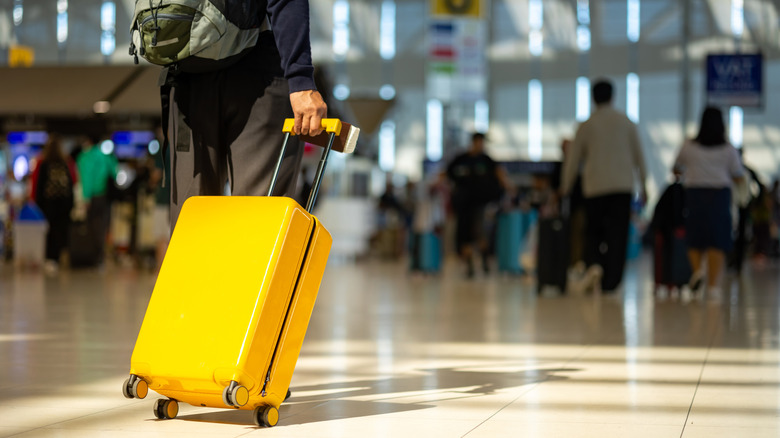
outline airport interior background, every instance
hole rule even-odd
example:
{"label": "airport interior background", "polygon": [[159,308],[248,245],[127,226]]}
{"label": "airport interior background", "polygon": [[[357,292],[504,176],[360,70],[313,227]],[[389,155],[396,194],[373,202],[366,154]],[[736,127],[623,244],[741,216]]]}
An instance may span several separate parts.
{"label": "airport interior background", "polygon": [[[314,212],[335,238],[318,299],[278,426],[258,429],[250,412],[181,405],[177,419],[159,420],[153,412],[154,391],[144,400],[128,400],[121,394],[133,349],[157,277],[160,245],[155,214],[160,179],[154,163],[160,153],[158,67],[128,55],[133,0],[0,0],[0,399],[0,436],[30,437],[212,436],[369,437],[377,436],[492,437],[780,437],[780,267],[778,245],[780,218],[780,0],[309,0],[312,55],[318,84],[332,116],[362,128],[355,154],[332,153]],[[556,257],[545,256],[545,229],[569,225],[564,213],[546,209],[563,144],[592,113],[591,86],[601,77],[615,84],[614,106],[637,124],[647,172],[647,202],[633,201],[624,280],[614,294],[570,286],[583,280],[581,267],[572,260],[558,280],[546,285],[538,274]],[[703,110],[711,104],[722,108],[729,138],[756,177],[745,188],[753,202],[740,215],[734,206],[734,228],[743,227],[744,260],[724,271],[720,296],[698,295],[685,283],[670,285],[658,281],[659,257],[651,227],[657,201],[674,179],[671,167],[683,143],[696,135]],[[67,253],[58,265],[44,261],[46,222],[30,200],[30,180],[44,146],[57,133],[67,155],[74,155],[89,137],[116,166],[104,260],[87,267],[69,266]],[[454,220],[442,174],[446,164],[468,147],[473,132],[486,133],[486,151],[504,169],[513,187],[512,199],[500,199],[486,210],[487,268],[469,276],[456,253]],[[317,147],[306,145],[299,188],[311,182],[319,157]],[[214,291],[215,312],[231,309]],[[79,247],[78,233],[70,233],[72,251]]]}

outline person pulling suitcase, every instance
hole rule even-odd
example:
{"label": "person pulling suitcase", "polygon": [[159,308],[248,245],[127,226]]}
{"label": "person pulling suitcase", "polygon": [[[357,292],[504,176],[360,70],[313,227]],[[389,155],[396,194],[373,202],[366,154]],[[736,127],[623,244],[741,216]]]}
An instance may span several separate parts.
{"label": "person pulling suitcase", "polygon": [[[139,55],[150,62],[164,67],[160,78],[163,128],[165,136],[164,151],[170,139],[172,146],[170,153],[172,176],[171,205],[171,226],[174,227],[184,201],[191,196],[213,196],[223,194],[227,181],[232,195],[260,196],[267,192],[282,139],[280,128],[286,118],[295,118],[292,133],[299,135],[316,135],[322,132],[321,121],[327,115],[327,106],[315,85],[311,54],[308,0],[196,0],[184,3],[180,0],[136,1],[131,30],[133,36],[130,51],[137,61]],[[280,170],[277,194],[293,196],[303,151],[297,140],[293,139],[288,146],[286,158]]]}

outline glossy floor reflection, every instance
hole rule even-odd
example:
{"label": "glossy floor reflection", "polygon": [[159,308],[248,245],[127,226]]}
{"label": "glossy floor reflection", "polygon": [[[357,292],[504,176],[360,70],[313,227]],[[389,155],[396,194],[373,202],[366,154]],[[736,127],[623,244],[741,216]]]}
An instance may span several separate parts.
{"label": "glossy floor reflection", "polygon": [[[128,370],[130,354],[155,280],[151,274],[116,268],[98,272],[63,272],[54,277],[0,267],[0,436],[41,437],[310,437],[780,437],[780,269],[774,264],[750,267],[742,280],[733,279],[723,302],[660,300],[652,296],[648,259],[631,264],[620,297],[560,297],[550,293],[537,298],[531,279],[497,276],[466,281],[451,263],[438,278],[408,276],[403,263],[333,264],[328,269],[292,386],[293,396],[282,408],[279,426],[257,430],[249,412],[182,406],[178,419],[159,422],[152,414],[154,392],[145,400],[124,400],[120,388]],[[215,309],[229,305],[215,301]]]}

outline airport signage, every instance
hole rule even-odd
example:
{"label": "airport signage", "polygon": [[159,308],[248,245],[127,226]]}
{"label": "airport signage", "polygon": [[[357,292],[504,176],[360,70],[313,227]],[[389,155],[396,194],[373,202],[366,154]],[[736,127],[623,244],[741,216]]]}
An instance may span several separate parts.
{"label": "airport signage", "polygon": [[763,56],[759,54],[713,54],[707,56],[706,62],[707,80],[707,104],[722,107],[738,106],[743,107],[763,107],[764,99],[763,72]]}

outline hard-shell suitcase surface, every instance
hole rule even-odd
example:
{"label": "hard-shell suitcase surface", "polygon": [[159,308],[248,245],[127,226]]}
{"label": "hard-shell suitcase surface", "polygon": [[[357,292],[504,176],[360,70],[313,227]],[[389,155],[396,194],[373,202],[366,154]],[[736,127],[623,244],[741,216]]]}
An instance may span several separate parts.
{"label": "hard-shell suitcase surface", "polygon": [[411,270],[426,273],[436,273],[440,271],[442,258],[441,241],[440,237],[435,232],[424,232],[413,234],[413,244],[411,262]]}
{"label": "hard-shell suitcase surface", "polygon": [[682,226],[669,233],[664,233],[660,231],[656,231],[654,237],[654,279],[656,287],[663,285],[672,288],[677,288],[681,287],[689,282],[692,272],[687,253],[687,247],[685,237],[685,230]]}
{"label": "hard-shell suitcase surface", "polygon": [[536,216],[534,212],[511,211],[499,214],[497,220],[496,245],[496,252],[499,271],[508,273],[519,274],[523,272],[519,259],[520,255],[528,234],[529,230],[536,221]]}
{"label": "hard-shell suitcase surface", "polygon": [[[274,426],[278,420],[278,408],[285,399],[316,298],[332,241],[330,234],[314,216],[292,199],[281,197],[192,197],[184,203],[153,291],[131,360],[130,378],[123,385],[123,393],[130,398],[144,398],[149,388],[167,397],[156,402],[153,411],[158,418],[174,418],[178,412],[178,401],[201,406],[254,410],[255,423],[261,426]],[[331,144],[324,151],[308,207],[313,205]],[[337,127],[329,128],[332,138],[339,135]]]}

